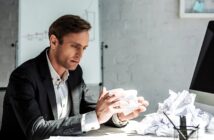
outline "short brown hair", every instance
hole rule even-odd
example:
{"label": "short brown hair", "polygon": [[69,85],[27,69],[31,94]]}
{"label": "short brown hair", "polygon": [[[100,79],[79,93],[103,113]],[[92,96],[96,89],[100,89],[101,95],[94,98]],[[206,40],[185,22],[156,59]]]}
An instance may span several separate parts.
{"label": "short brown hair", "polygon": [[55,35],[58,39],[60,44],[64,43],[63,42],[63,36],[70,33],[79,33],[83,31],[87,31],[90,30],[91,26],[90,23],[83,19],[78,16],[74,15],[65,15],[60,17],[53,22],[49,28],[49,39],[51,35]]}

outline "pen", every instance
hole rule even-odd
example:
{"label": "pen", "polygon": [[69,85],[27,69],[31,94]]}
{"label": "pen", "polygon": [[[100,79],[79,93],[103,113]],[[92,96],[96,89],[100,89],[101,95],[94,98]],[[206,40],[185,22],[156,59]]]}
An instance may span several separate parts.
{"label": "pen", "polygon": [[[184,136],[188,139],[187,132],[186,121],[186,117],[184,116],[180,116],[180,130]],[[182,140],[186,140],[184,139],[181,137],[181,138],[178,139]]]}
{"label": "pen", "polygon": [[167,115],[164,111],[163,113],[174,127],[181,136],[186,140],[188,139],[184,136],[184,135],[175,125],[172,121]]}

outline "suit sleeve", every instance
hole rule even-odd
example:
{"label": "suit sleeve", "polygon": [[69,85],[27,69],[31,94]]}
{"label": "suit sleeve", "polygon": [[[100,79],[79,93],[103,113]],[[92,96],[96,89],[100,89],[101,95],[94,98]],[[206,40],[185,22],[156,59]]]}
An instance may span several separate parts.
{"label": "suit sleeve", "polygon": [[89,90],[83,80],[82,85],[82,90],[83,88],[82,92],[83,91],[81,100],[80,109],[80,113],[82,114],[90,111],[94,111],[96,107],[97,99],[93,99],[93,97],[95,98],[96,96],[89,91],[91,90]]}
{"label": "suit sleeve", "polygon": [[62,136],[74,135],[78,135],[82,134],[81,125],[81,121],[82,115],[79,114],[74,116],[58,120],[56,120],[46,121],[43,117],[38,103],[36,99],[36,89],[35,84],[31,77],[32,73],[30,74],[22,69],[22,70],[17,71],[12,74],[10,80],[8,87],[9,100],[12,106],[12,108],[14,112],[20,126],[21,126],[22,130],[28,138],[29,139],[43,139],[47,138],[51,136],[61,135]]}

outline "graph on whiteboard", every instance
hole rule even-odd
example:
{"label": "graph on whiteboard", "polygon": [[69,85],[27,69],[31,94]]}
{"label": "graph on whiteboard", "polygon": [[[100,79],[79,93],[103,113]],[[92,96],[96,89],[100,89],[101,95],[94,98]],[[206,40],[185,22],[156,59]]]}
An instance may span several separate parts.
{"label": "graph on whiteboard", "polygon": [[[95,24],[96,17],[96,13],[93,11],[84,10],[86,11],[80,15],[79,16],[84,19],[88,21],[91,24],[92,28],[90,31],[90,41],[94,41],[95,39],[95,28],[93,28]],[[48,39],[48,30],[43,30],[45,31],[37,32],[39,31],[35,32],[29,33],[23,35],[22,37],[28,40],[29,41],[43,41]]]}

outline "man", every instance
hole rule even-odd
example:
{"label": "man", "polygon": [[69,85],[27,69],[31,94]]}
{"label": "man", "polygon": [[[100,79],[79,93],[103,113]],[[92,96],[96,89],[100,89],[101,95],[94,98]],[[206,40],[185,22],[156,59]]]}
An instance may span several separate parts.
{"label": "man", "polygon": [[88,47],[90,24],[86,21],[77,16],[71,15],[64,15],[53,22],[49,29],[49,35],[50,47],[46,48],[39,56],[26,62],[12,72],[5,96],[4,103],[2,124],[1,133],[1,137],[5,139],[15,138],[23,140],[42,139],[52,136],[60,136],[79,135],[90,130],[99,129],[100,125],[104,123],[121,127],[126,125],[128,120],[137,117],[141,112],[145,111],[148,104],[148,102],[141,97],[137,98],[140,105],[135,111],[126,116],[122,113],[124,101],[120,100],[122,93],[116,90],[110,95],[106,89],[103,90],[96,104],[88,102],[85,96],[89,93],[82,77],[82,70],[79,63],[85,49]]}

